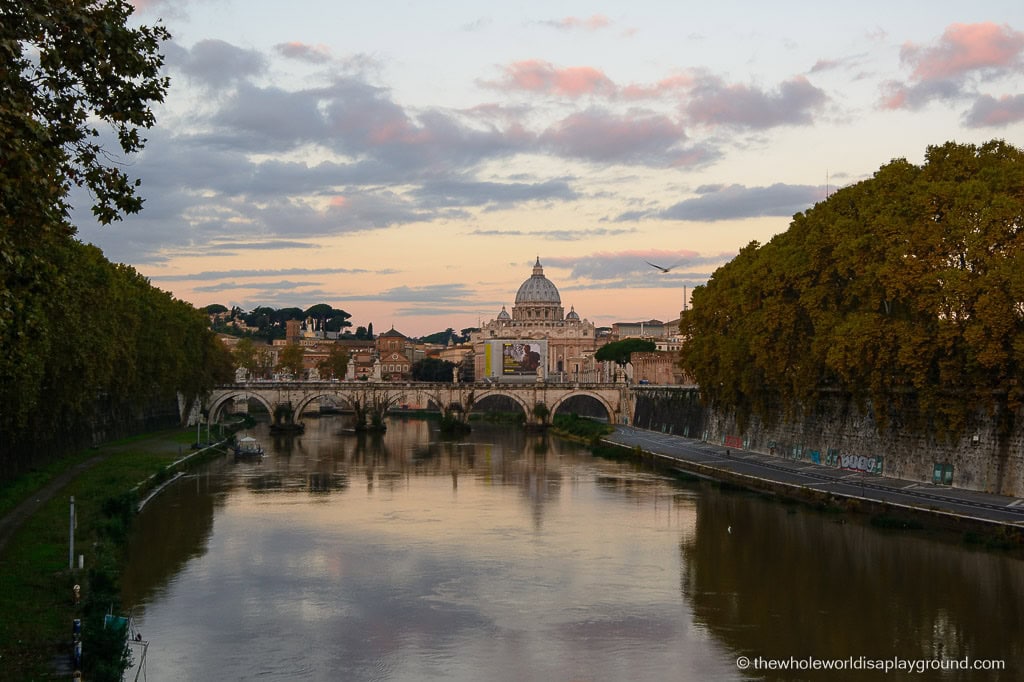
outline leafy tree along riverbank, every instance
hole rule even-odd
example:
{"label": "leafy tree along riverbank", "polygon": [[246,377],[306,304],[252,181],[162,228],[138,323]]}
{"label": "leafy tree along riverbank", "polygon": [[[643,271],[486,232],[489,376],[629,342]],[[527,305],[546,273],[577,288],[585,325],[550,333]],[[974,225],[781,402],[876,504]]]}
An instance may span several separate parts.
{"label": "leafy tree along riverbank", "polygon": [[844,395],[860,408],[870,404],[880,426],[894,422],[907,429],[953,437],[962,433],[978,410],[992,414],[1008,434],[1024,393],[1024,152],[1004,142],[994,141],[979,146],[950,143],[929,147],[921,167],[899,158],[881,167],[872,178],[842,189],[792,220],[789,229],[763,245],[753,241],[693,293],[691,310],[684,311],[682,365],[699,383],[705,400],[744,419],[754,414],[764,419],[812,414],[823,389]]}
{"label": "leafy tree along riverbank", "polygon": [[104,224],[141,209],[143,200],[136,190],[140,182],[126,176],[124,158],[139,151],[145,143],[140,132],[154,123],[151,105],[162,100],[167,87],[159,45],[170,36],[162,26],[127,26],[132,6],[123,0],[76,3],[42,0],[30,3],[3,3],[0,11],[0,349],[0,481],[91,441],[100,425],[139,423],[156,407],[174,400],[176,390],[194,396],[223,378],[230,363],[197,310],[154,288],[131,267],[109,263],[96,248],[78,243],[70,218],[69,191],[74,184],[89,191],[97,219]]}

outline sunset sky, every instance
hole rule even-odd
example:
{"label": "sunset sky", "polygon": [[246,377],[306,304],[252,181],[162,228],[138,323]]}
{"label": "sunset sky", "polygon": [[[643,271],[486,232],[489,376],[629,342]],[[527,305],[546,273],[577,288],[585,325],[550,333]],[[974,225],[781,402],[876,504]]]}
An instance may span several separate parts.
{"label": "sunset sky", "polygon": [[[348,311],[353,325],[417,335],[478,325],[509,306],[537,256],[568,307],[596,324],[677,317],[684,296],[753,239],[764,243],[832,189],[864,179],[895,157],[921,164],[926,146],[951,140],[978,143],[997,137],[1024,146],[1024,4],[1012,1],[806,3],[564,2],[350,2],[239,0],[135,0],[139,22],[163,22],[174,37],[163,48],[172,85],[143,154],[127,160],[129,173],[142,179],[143,213],[105,228],[91,223],[86,196],[75,194],[80,237],[101,247],[110,260],[131,264],[158,286],[194,304],[302,306],[325,302]],[[677,266],[666,275],[644,261]]]}

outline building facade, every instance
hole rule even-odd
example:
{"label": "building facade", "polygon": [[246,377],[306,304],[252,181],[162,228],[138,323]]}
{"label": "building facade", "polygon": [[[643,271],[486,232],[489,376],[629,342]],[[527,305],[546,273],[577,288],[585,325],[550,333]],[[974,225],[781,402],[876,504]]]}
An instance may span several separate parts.
{"label": "building facade", "polygon": [[475,376],[479,379],[486,377],[486,346],[488,341],[513,341],[546,340],[546,355],[541,361],[541,377],[550,380],[597,380],[591,376],[596,370],[592,356],[596,348],[594,324],[583,318],[572,307],[566,314],[557,287],[545,276],[538,256],[530,277],[519,287],[511,313],[504,306],[494,319],[482,325],[480,329],[471,334],[475,365]]}
{"label": "building facade", "polygon": [[412,359],[410,355],[412,345],[408,337],[397,331],[393,328],[377,336],[376,341],[377,354],[380,365],[381,378],[387,380],[407,380],[411,378]]}

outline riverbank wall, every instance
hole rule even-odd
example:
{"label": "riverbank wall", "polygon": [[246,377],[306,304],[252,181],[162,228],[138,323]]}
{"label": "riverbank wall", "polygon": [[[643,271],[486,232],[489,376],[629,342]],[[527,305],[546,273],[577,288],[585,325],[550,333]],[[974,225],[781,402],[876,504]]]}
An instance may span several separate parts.
{"label": "riverbank wall", "polygon": [[968,431],[956,438],[947,440],[928,433],[917,433],[893,423],[880,429],[869,406],[862,411],[837,396],[823,396],[814,414],[797,420],[775,419],[770,423],[754,416],[741,425],[735,413],[716,410],[701,404],[697,387],[640,387],[635,389],[637,398],[633,422],[636,427],[717,443],[723,446],[774,455],[783,458],[920,482],[1024,498],[1024,414],[1018,414],[1010,434],[1001,438],[996,420],[985,414],[977,415]]}

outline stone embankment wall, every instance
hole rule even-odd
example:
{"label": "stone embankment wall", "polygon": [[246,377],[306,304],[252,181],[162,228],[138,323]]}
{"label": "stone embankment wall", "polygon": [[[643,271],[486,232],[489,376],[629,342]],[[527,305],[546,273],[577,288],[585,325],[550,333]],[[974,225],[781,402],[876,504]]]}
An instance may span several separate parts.
{"label": "stone embankment wall", "polygon": [[975,427],[957,440],[947,441],[897,428],[888,428],[880,433],[873,415],[859,411],[839,399],[824,399],[814,416],[792,423],[781,420],[771,426],[754,417],[741,430],[734,414],[717,412],[701,406],[698,389],[651,388],[638,390],[634,421],[635,426],[783,457],[925,483],[932,483],[1024,498],[1024,413],[1017,415],[1014,429],[1008,438],[999,439],[995,422],[982,414],[977,418]]}

